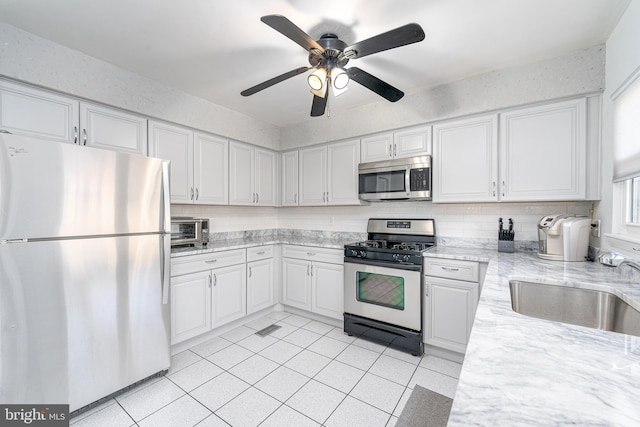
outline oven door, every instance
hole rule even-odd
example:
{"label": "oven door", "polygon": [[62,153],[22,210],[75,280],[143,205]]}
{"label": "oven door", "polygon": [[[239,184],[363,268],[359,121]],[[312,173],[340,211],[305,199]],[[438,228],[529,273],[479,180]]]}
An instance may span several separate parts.
{"label": "oven door", "polygon": [[384,266],[379,263],[372,265],[370,261],[365,264],[345,259],[344,268],[344,305],[345,313],[351,314],[421,332],[422,315],[421,293],[421,276],[420,271],[408,270]]}

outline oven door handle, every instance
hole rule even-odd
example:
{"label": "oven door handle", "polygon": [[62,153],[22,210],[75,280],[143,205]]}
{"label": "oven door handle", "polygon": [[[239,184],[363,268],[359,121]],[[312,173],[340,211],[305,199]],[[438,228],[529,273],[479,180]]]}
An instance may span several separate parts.
{"label": "oven door handle", "polygon": [[381,267],[392,268],[413,271],[421,271],[421,265],[409,264],[405,264],[398,262],[382,262],[378,261],[359,258],[345,257],[343,262],[348,263],[366,265]]}

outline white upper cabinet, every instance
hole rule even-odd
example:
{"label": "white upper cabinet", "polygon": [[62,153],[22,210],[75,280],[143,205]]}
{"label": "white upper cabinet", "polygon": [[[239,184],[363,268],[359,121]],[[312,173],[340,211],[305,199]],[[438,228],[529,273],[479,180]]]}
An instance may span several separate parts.
{"label": "white upper cabinet", "polygon": [[392,132],[387,132],[370,135],[361,138],[361,162],[366,163],[368,162],[410,157],[431,154],[431,125],[422,125],[403,129]]}
{"label": "white upper cabinet", "polygon": [[358,171],[357,166],[359,162],[360,152],[360,140],[350,140],[342,142],[327,145],[327,191],[326,202],[330,205],[340,205],[359,204],[358,191]]}
{"label": "white upper cabinet", "polygon": [[171,203],[177,203],[190,204],[194,203],[196,194],[193,182],[193,132],[188,129],[168,124],[156,122],[149,122],[149,131],[150,135],[148,151],[150,156],[156,157],[171,161],[170,168]]}
{"label": "white upper cabinet", "polygon": [[432,139],[432,131],[431,126],[417,126],[403,129],[393,132],[394,150],[394,158],[403,158],[431,154]]}
{"label": "white upper cabinet", "polygon": [[361,161],[364,163],[383,160],[388,160],[393,158],[393,132],[385,132],[366,136],[361,138]]}
{"label": "white upper cabinet", "polygon": [[277,198],[277,156],[275,152],[239,142],[231,141],[229,149],[229,203],[233,205],[261,205],[272,206],[276,204]]}
{"label": "white upper cabinet", "polygon": [[321,146],[303,149],[299,150],[299,205],[326,205],[327,163],[327,146]]}
{"label": "white upper cabinet", "polygon": [[298,206],[298,150],[281,153],[281,183],[282,187],[281,191],[282,197],[282,206]]}
{"label": "white upper cabinet", "polygon": [[[565,200],[585,200],[587,196],[587,167],[597,170],[597,127],[590,126],[590,147],[587,146],[586,99],[582,98],[531,107],[514,109],[503,113],[455,120],[434,125],[434,202],[538,201]],[[589,164],[587,157],[589,149]]]}
{"label": "white upper cabinet", "polygon": [[356,139],[309,148],[299,150],[299,205],[315,206],[320,205],[336,205],[359,204],[358,193],[358,168],[360,149],[360,141]]}
{"label": "white upper cabinet", "polygon": [[433,170],[433,202],[461,202],[470,201],[477,202],[497,200],[498,163],[498,118],[497,114],[488,115],[451,121],[439,124],[433,126],[434,147]]}
{"label": "white upper cabinet", "polygon": [[194,199],[194,203],[199,204],[224,205],[228,204],[228,178],[229,174],[228,161],[228,148],[229,144],[227,140],[211,135],[204,134],[197,132],[194,135],[194,169],[193,173],[196,192]]}
{"label": "white upper cabinet", "polygon": [[255,147],[255,180],[256,204],[263,205],[273,206],[277,204],[277,189],[278,191],[277,180],[278,175],[277,172],[278,158],[277,153],[270,150],[263,149]]}
{"label": "white upper cabinet", "polygon": [[500,153],[500,198],[504,201],[519,201],[580,200],[586,198],[586,154],[587,150],[586,125],[586,102],[584,98],[505,112],[500,115],[501,148]]}
{"label": "white upper cabinet", "polygon": [[46,91],[6,81],[0,79],[0,129],[16,134],[42,138],[62,142],[145,155],[147,154],[147,122],[145,118],[116,109],[80,101]]}
{"label": "white upper cabinet", "polygon": [[171,203],[188,204],[228,204],[228,161],[227,157],[228,147],[228,141],[214,136],[195,132],[186,128],[159,122],[149,122],[149,155],[171,161],[170,169],[171,181]]}
{"label": "white upper cabinet", "polygon": [[80,143],[84,145],[136,154],[147,155],[147,120],[141,117],[121,111],[83,102],[80,106],[80,120],[81,128]]}
{"label": "white upper cabinet", "polygon": [[77,143],[79,136],[79,101],[44,91],[6,81],[0,79],[0,129],[16,134],[48,139],[60,142]]}

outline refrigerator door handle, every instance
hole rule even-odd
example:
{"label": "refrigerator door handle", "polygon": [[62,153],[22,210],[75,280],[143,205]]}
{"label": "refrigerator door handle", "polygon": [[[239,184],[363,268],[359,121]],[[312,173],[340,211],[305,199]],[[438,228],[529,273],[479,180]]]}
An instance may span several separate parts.
{"label": "refrigerator door handle", "polygon": [[171,231],[170,202],[171,204],[170,183],[169,162],[165,160],[162,164],[162,199],[163,203],[162,222],[161,227],[162,231],[166,233],[170,233]]}
{"label": "refrigerator door handle", "polygon": [[162,257],[162,303],[166,305],[169,303],[170,273],[171,259],[170,253],[171,249],[171,234],[163,234],[161,238],[163,240],[161,257]]}

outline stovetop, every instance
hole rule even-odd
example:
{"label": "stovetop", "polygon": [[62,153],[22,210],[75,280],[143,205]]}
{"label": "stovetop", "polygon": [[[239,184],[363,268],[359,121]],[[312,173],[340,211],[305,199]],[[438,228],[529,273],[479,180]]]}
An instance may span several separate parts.
{"label": "stovetop", "polygon": [[345,245],[345,258],[357,258],[382,263],[397,263],[417,265],[422,265],[422,252],[435,245],[435,225],[433,219],[410,219],[406,220],[390,219],[370,219],[368,225],[368,240]]}

